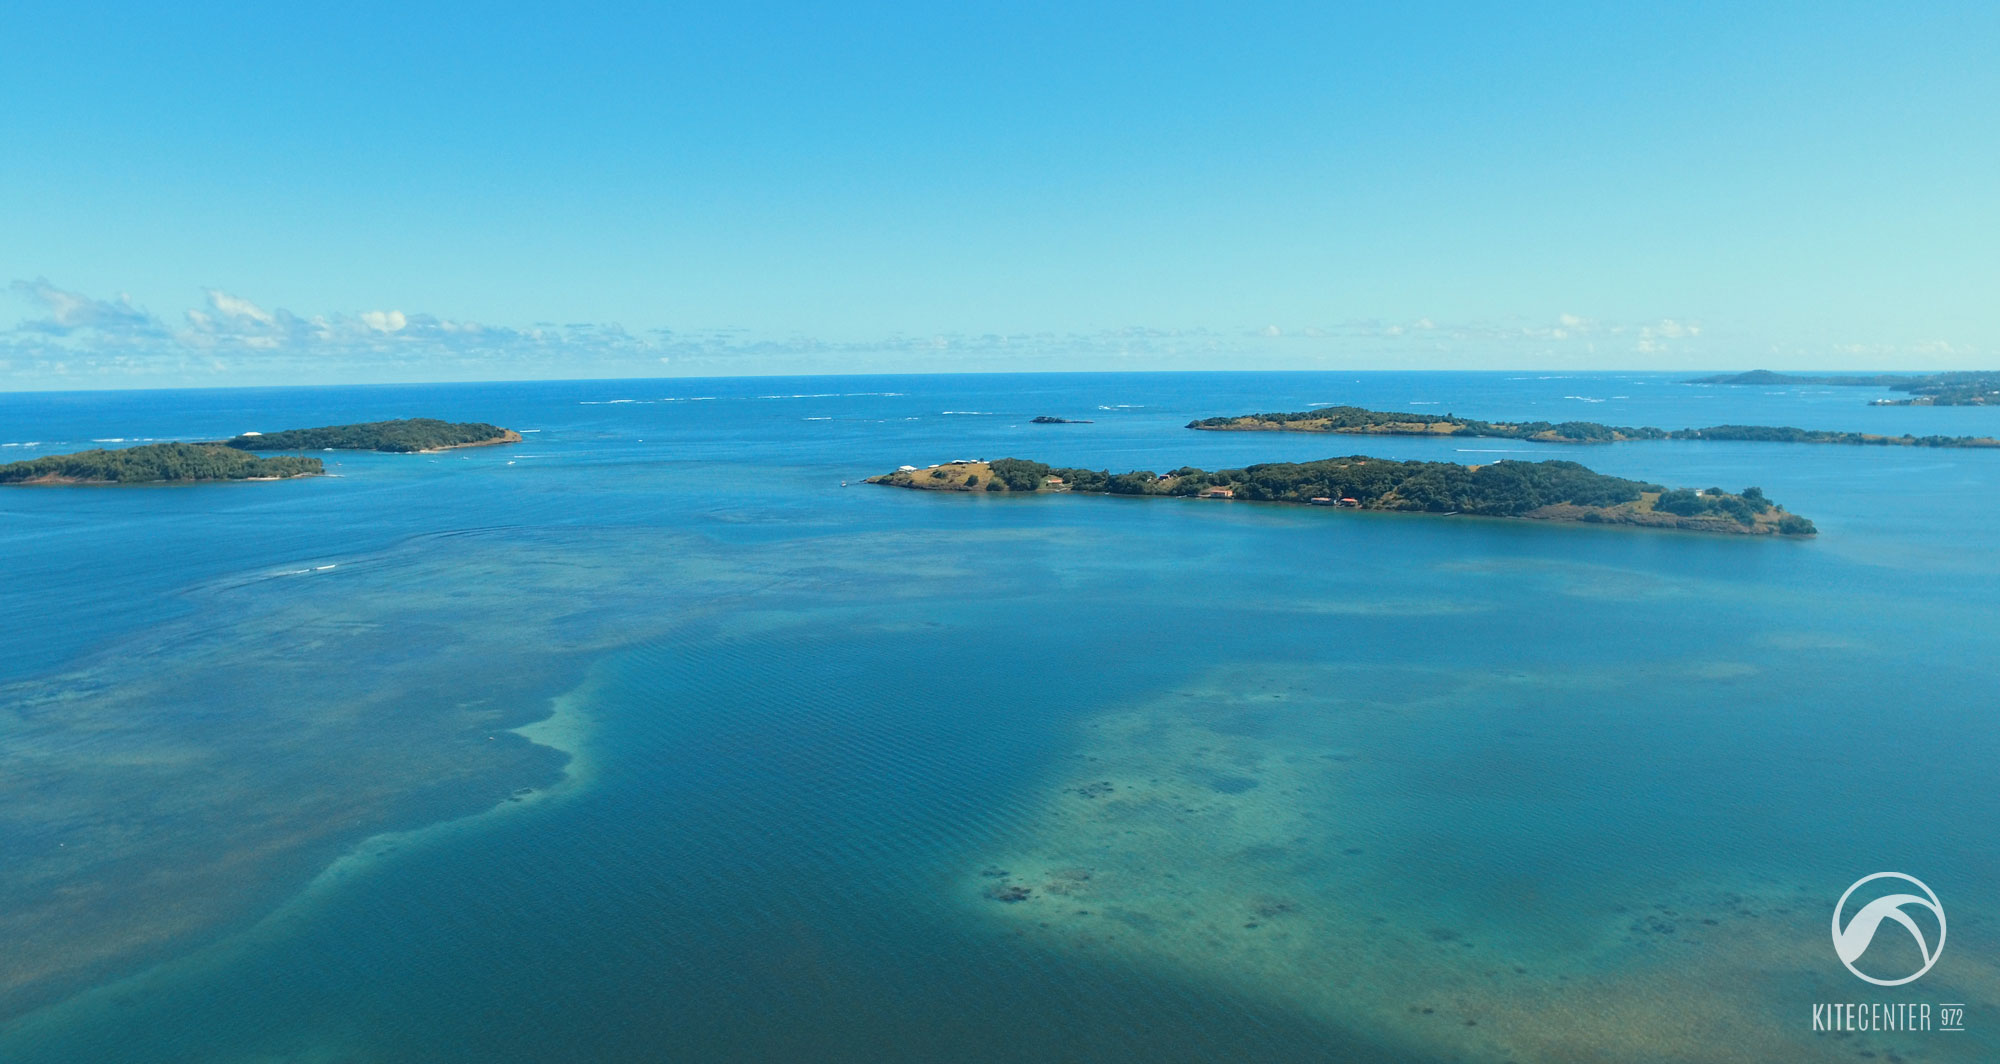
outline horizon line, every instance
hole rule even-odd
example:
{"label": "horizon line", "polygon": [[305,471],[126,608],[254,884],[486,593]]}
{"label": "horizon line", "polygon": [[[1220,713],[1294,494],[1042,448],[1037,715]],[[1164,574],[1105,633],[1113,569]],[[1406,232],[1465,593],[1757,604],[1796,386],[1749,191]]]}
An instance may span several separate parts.
{"label": "horizon line", "polygon": [[409,381],[362,381],[333,383],[124,386],[57,388],[10,388],[0,385],[0,395],[17,395],[137,392],[175,392],[429,387],[456,385],[557,384],[711,380],[826,379],[940,377],[1192,375],[1213,374],[1258,375],[1321,375],[1351,373],[1380,374],[1453,374],[1482,375],[1533,374],[1547,378],[1613,376],[1661,376],[1764,372],[1786,374],[1855,377],[1880,376],[1918,377],[1938,374],[1983,371],[1923,369],[1778,369],[1762,366],[1747,371],[1724,368],[1656,369],[1571,369],[1524,367],[1502,369],[1384,368],[1313,369],[977,370],[902,372],[697,374],[653,376],[476,378]]}

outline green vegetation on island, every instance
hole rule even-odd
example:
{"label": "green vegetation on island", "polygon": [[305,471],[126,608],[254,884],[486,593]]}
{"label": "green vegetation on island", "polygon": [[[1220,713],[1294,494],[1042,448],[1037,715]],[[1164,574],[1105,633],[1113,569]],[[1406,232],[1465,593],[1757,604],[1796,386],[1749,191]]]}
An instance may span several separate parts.
{"label": "green vegetation on island", "polygon": [[1812,430],[1788,427],[1721,425],[1698,429],[1675,430],[1669,438],[1721,441],[1782,442],[1885,446],[1906,446],[1956,448],[2000,448],[2000,440],[1992,437],[1890,435],[1827,430]]}
{"label": "green vegetation on island", "polygon": [[230,448],[248,451],[321,450],[369,450],[394,453],[410,453],[519,442],[521,437],[516,431],[485,423],[453,423],[431,418],[415,418],[281,431],[269,433],[247,433],[222,442]]}
{"label": "green vegetation on island", "polygon": [[1784,511],[1755,487],[1732,494],[1718,488],[1670,490],[1660,485],[1599,474],[1570,461],[1505,461],[1478,466],[1353,456],[1300,463],[1269,463],[1213,472],[1186,466],[1163,474],[1146,471],[1120,473],[1063,467],[1013,458],[981,462],[957,462],[920,469],[908,467],[866,482],[921,490],[1029,493],[1070,492],[1282,502],[1359,509],[1618,524],[1742,534],[1815,535],[1811,520]]}
{"label": "green vegetation on island", "polygon": [[1607,443],[1637,440],[1697,440],[1971,448],[2000,447],[2000,440],[1992,437],[1891,435],[1767,426],[1724,425],[1674,430],[1646,427],[1611,426],[1592,422],[1492,422],[1442,415],[1374,411],[1352,406],[1336,406],[1305,411],[1208,418],[1190,422],[1187,428],[1210,431],[1280,431],[1378,435],[1482,437],[1553,443]]}
{"label": "green vegetation on island", "polygon": [[259,458],[234,449],[212,444],[158,443],[113,450],[95,449],[68,455],[47,456],[0,466],[0,484],[43,484],[88,483],[92,484],[177,483],[229,480],[270,480],[323,474],[323,463],[317,458],[294,456]]}
{"label": "green vegetation on island", "polygon": [[1931,374],[1904,375],[1894,374],[1858,375],[1799,375],[1755,370],[1743,373],[1719,375],[1693,379],[1684,383],[1717,385],[1805,385],[1874,387],[1910,393],[1907,399],[1876,399],[1873,405],[2000,405],[2000,371],[1959,371]]}
{"label": "green vegetation on island", "polygon": [[1216,431],[1282,431],[1388,435],[1449,436],[1476,436],[1552,442],[1615,442],[1634,439],[1664,439],[1669,435],[1660,429],[1615,427],[1589,422],[1490,422],[1443,415],[1375,411],[1353,406],[1335,406],[1304,411],[1207,418],[1188,423],[1187,428]]}

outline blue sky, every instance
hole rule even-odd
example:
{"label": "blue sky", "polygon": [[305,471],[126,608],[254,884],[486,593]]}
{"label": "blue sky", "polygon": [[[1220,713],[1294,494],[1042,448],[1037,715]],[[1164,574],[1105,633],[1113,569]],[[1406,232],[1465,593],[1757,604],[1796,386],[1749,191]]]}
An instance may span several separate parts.
{"label": "blue sky", "polygon": [[2000,355],[2000,5],[1949,4],[1407,5],[784,4],[620,5],[55,5],[20,1],[0,11],[0,284],[0,388],[786,372],[1091,368],[1991,367]]}

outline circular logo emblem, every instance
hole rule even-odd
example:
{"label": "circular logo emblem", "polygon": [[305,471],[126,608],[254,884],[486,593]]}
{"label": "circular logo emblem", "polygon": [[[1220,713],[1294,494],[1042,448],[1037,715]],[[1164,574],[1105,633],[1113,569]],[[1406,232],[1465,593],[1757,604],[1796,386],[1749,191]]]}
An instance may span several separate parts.
{"label": "circular logo emblem", "polygon": [[[1946,934],[1945,914],[1935,893],[1918,879],[1902,873],[1882,872],[1866,876],[1851,885],[1836,904],[1832,921],[1832,936],[1837,955],[1850,972],[1862,980],[1881,986],[1896,986],[1914,981],[1929,971],[1941,954]],[[1885,919],[1901,924],[1914,937],[1923,960],[1922,967],[1912,974],[1896,979],[1883,979],[1868,975],[1856,968],[1855,963],[1868,949]],[[1922,892],[1922,896],[1906,893],[1885,894],[1863,905],[1843,927],[1842,917],[1849,899],[1859,887],[1879,879],[1893,879],[1912,885]],[[1911,904],[1929,910],[1936,918],[1938,938],[1934,948],[1927,940],[1923,930],[1903,908]]]}

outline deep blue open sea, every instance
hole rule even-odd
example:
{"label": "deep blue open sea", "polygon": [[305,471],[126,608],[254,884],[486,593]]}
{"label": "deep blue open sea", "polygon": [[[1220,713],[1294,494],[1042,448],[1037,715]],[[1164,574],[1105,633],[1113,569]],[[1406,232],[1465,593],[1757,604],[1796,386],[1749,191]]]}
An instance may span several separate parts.
{"label": "deep blue open sea", "polygon": [[[772,378],[0,395],[0,462],[100,446],[412,416],[496,422],[525,432],[523,444],[422,455],[326,453],[331,478],[168,487],[34,487],[0,492],[0,1060],[9,1063],[522,1061],[1974,1061],[2000,1059],[2000,744],[1993,666],[2000,658],[2000,452],[1671,441],[1570,448],[1514,442],[1187,432],[1190,418],[1337,403],[1478,417],[1681,427],[1733,423],[1925,434],[2000,434],[2000,409],[1869,407],[1869,388],[1692,386],[1661,374],[1222,373]],[[1675,487],[1758,487],[1820,528],[1810,541],[1160,499],[943,495],[859,484],[898,465],[1013,456],[1121,471],[1349,455],[1464,461],[1557,458]],[[1828,918],[1849,883],[1882,870],[1922,879],[1949,914],[1948,942],[1929,975],[1896,988],[1861,982],[1833,954]],[[1965,1031],[1814,1032],[1814,1005],[1963,1003]],[[1910,969],[1911,936],[1889,924],[1862,966]]]}

